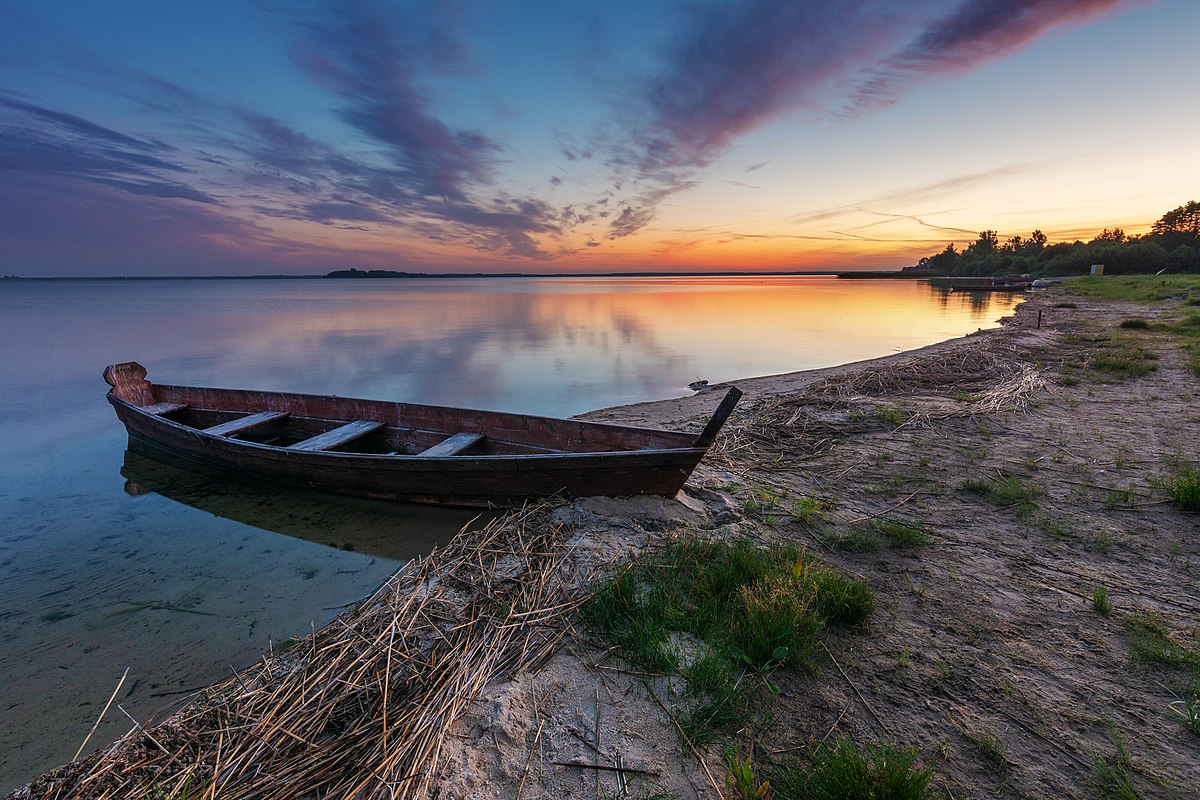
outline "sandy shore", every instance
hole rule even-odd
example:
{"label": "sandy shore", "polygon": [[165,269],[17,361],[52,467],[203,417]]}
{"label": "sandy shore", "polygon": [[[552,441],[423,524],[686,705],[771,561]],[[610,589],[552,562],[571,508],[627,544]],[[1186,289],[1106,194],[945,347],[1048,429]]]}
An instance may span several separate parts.
{"label": "sandy shore", "polygon": [[[553,658],[515,659],[516,675],[457,649],[442,661],[488,681],[439,703],[438,732],[421,761],[383,760],[400,775],[391,786],[442,798],[720,796],[726,772],[717,747],[695,754],[680,745],[670,711],[684,689],[677,680],[642,675],[574,624],[568,605],[597,576],[680,531],[798,542],[815,558],[870,580],[880,604],[866,628],[831,634],[828,655],[809,669],[783,668],[772,676],[782,693],[761,692],[762,723],[725,741],[743,752],[753,737],[763,758],[801,756],[830,735],[917,748],[935,772],[934,786],[950,797],[1091,797],[1098,760],[1116,759],[1118,739],[1128,752],[1131,778],[1141,796],[1193,797],[1200,740],[1172,716],[1171,703],[1190,677],[1184,668],[1133,656],[1136,621],[1153,618],[1182,646],[1198,648],[1200,549],[1196,519],[1164,501],[1163,480],[1182,461],[1196,461],[1200,422],[1193,405],[1198,382],[1169,336],[1119,331],[1120,319],[1177,314],[1170,306],[1140,307],[1042,295],[1023,305],[1005,327],[869,362],[736,382],[747,394],[714,452],[676,500],[595,498],[532,511],[520,524],[552,533],[541,548],[562,551],[547,564],[517,552],[503,552],[488,563],[489,588],[536,579],[550,592],[539,601],[556,610],[536,639],[515,644],[518,655],[553,644]],[[593,412],[587,418],[697,431],[723,394],[719,386],[704,395]],[[193,714],[195,727],[235,716],[247,694],[278,692],[275,682],[310,668],[300,655],[288,666],[241,676],[201,699],[212,714]],[[107,767],[95,759],[46,777],[15,796],[46,797],[90,771],[111,780],[133,774],[136,758],[155,756],[153,743],[131,740],[111,750]],[[1130,338],[1157,358],[1150,374],[1120,381],[1091,367],[1097,354]],[[819,522],[754,510],[743,501],[761,490],[783,498],[815,498],[827,509]],[[899,520],[926,530],[928,542],[902,549],[873,532],[872,520]],[[1031,490],[1025,501],[1007,504],[963,487],[1003,476]],[[438,601],[445,620],[462,619],[488,598],[465,584]],[[412,651],[433,663],[440,644],[464,626],[447,621]],[[454,575],[439,572],[436,554],[414,587],[428,593]],[[1092,596],[1100,585],[1113,603],[1109,616],[1096,612]],[[190,756],[211,769],[212,754],[188,745]],[[340,766],[361,774],[384,769],[373,763]],[[431,703],[413,677],[412,704]],[[334,624],[352,630],[366,612]]]}

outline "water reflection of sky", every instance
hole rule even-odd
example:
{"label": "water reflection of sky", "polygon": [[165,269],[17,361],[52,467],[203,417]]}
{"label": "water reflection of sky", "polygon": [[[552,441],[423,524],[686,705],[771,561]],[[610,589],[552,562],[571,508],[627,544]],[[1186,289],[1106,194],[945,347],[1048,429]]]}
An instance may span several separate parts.
{"label": "water reflection of sky", "polygon": [[[431,542],[463,525],[462,515],[420,520],[397,509],[347,507],[342,501],[267,495],[145,478],[150,493],[125,492],[125,435],[104,399],[103,366],[138,359],[161,382],[303,391],[567,415],[605,406],[680,395],[697,377],[715,381],[843,363],[919,346],[991,325],[1016,299],[942,296],[915,282],[802,278],[470,279],[387,281],[270,280],[218,281],[0,282],[0,438],[7,454],[0,461],[0,709],[0,792],[72,755],[126,666],[132,670],[120,701],[134,715],[150,715],[183,689],[226,676],[230,665],[252,660],[267,645],[327,620],[343,604],[371,591],[399,563],[393,558],[326,547],[349,519],[377,534]],[[120,716],[100,730],[95,744],[125,732]],[[286,514],[287,532],[310,528],[311,537],[279,534]]]}

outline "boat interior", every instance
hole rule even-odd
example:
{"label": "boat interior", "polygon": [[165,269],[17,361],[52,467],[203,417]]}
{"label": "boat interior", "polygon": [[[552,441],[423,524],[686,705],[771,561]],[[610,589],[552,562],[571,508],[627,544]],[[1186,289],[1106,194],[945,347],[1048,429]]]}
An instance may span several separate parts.
{"label": "boat interior", "polygon": [[180,403],[164,402],[141,409],[174,422],[212,434],[238,440],[308,452],[349,452],[372,455],[404,455],[428,457],[443,457],[459,455],[509,455],[568,452],[560,450],[500,440],[480,433],[462,431],[452,433],[386,424],[382,421],[365,419],[347,421],[295,415],[285,411],[246,412],[200,408]]}

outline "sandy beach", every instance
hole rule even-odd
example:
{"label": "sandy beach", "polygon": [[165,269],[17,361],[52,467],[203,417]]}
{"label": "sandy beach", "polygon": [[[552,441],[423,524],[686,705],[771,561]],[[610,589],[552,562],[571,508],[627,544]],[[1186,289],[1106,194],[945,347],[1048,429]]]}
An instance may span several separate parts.
{"label": "sandy beach", "polygon": [[[947,797],[1090,797],[1102,764],[1122,764],[1140,797],[1193,797],[1200,738],[1181,724],[1175,703],[1200,661],[1200,519],[1173,506],[1163,487],[1175,469],[1198,458],[1197,379],[1171,334],[1119,328],[1126,318],[1165,319],[1182,311],[1169,303],[1146,306],[1037,294],[999,329],[864,363],[735,382],[746,396],[714,449],[678,498],[591,499],[530,507],[415,564],[333,624],[208,691],[174,717],[39,779],[11,797],[124,797],[134,787],[184,788],[218,775],[217,797],[400,796],[449,798],[724,797],[723,744],[760,760],[800,757],[831,737],[916,748],[934,772],[932,787]],[[672,712],[686,688],[677,677],[644,674],[577,621],[577,606],[595,580],[681,532],[798,544],[811,559],[869,580],[879,604],[865,626],[828,633],[826,650],[807,666],[784,666],[771,675],[779,693],[760,690],[755,724],[699,751],[681,745]],[[702,395],[593,412],[588,419],[697,431],[724,393],[717,386]],[[1098,355],[1134,347],[1156,368],[1138,377],[1102,371]],[[1137,644],[1151,623],[1184,655],[1155,659]],[[874,522],[899,521],[927,533],[920,543],[898,547]],[[820,516],[792,515],[785,500],[817,500]],[[1014,500],[986,490],[1002,481],[1025,490]],[[1097,607],[1100,586],[1112,608]]]}

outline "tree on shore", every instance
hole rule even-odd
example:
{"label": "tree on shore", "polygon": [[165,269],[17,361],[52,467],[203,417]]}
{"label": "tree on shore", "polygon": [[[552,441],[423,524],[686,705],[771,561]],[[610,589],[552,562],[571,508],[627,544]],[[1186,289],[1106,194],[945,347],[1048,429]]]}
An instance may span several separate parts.
{"label": "tree on shore", "polygon": [[1192,201],[1167,213],[1152,226],[1152,233],[1162,238],[1164,247],[1169,250],[1182,246],[1196,247],[1200,245],[1200,202]]}
{"label": "tree on shore", "polygon": [[1152,227],[1151,232],[1141,236],[1128,234],[1119,227],[1107,228],[1087,243],[1081,241],[1050,243],[1042,230],[1034,230],[1027,239],[1015,234],[1001,244],[999,234],[993,230],[982,230],[977,239],[959,252],[951,242],[941,253],[923,258],[905,271],[962,276],[980,276],[1014,274],[1065,275],[1087,273],[1093,264],[1103,264],[1108,274],[1144,274],[1165,271],[1200,273],[1200,202],[1192,201],[1163,215]]}

